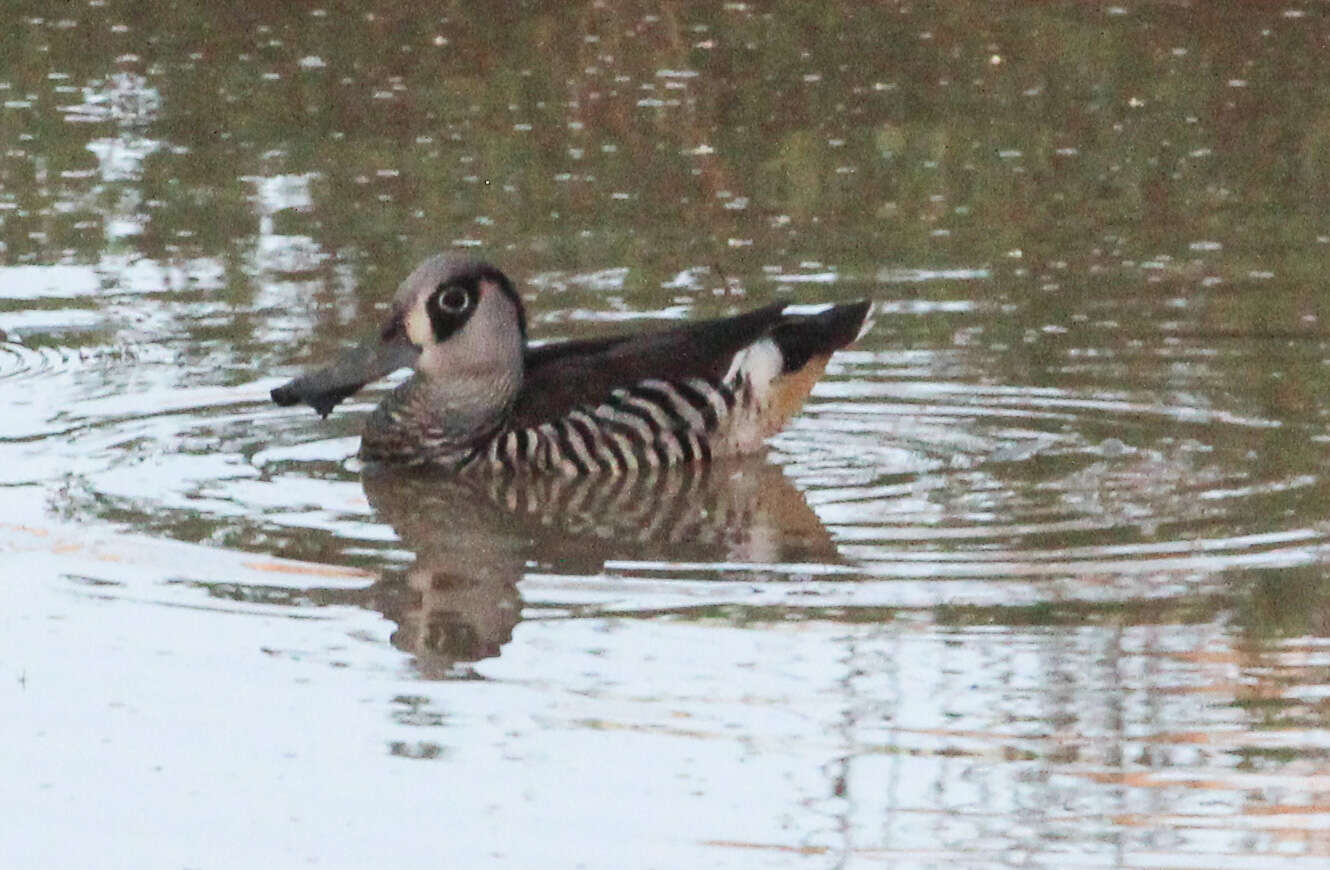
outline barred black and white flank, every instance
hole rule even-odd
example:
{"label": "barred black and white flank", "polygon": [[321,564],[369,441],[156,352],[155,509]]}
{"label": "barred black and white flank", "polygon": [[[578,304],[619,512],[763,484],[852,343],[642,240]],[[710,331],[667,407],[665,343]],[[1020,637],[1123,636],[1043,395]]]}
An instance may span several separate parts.
{"label": "barred black and white flank", "polygon": [[368,418],[359,455],[369,461],[462,470],[483,469],[552,473],[566,476],[628,472],[755,451],[799,409],[833,352],[854,340],[865,323],[869,302],[838,305],[814,315],[785,314],[780,303],[731,317],[699,322],[668,330],[527,347],[523,306],[509,278],[489,264],[437,256],[424,261],[398,288],[390,317],[379,336],[329,367],[294,380],[271,393],[280,406],[305,402],[325,417],[338,402],[399,367],[414,366],[414,374],[390,393]]}

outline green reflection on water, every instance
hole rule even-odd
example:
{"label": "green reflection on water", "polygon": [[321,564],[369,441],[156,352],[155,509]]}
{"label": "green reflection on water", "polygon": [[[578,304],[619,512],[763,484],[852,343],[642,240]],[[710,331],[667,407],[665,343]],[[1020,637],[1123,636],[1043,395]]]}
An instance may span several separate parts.
{"label": "green reflection on water", "polygon": [[[321,186],[308,222],[328,250],[356,247],[375,261],[400,263],[426,247],[461,237],[575,264],[605,260],[666,269],[721,257],[740,275],[766,262],[814,258],[864,270],[884,260],[988,262],[1015,248],[1039,259],[1188,255],[1191,241],[1224,242],[1223,258],[1201,258],[1200,271],[1228,276],[1261,266],[1272,242],[1288,250],[1280,272],[1317,273],[1296,255],[1325,230],[1317,200],[1328,191],[1330,114],[1324,68],[1307,60],[1321,22],[1207,9],[1205,28],[1163,4],[1141,6],[1125,17],[1037,3],[994,16],[986,4],[776,4],[738,9],[704,4],[602,8],[591,4],[454,4],[444,16],[410,10],[279,10],[247,4],[227,23],[212,22],[197,3],[108,3],[54,17],[39,3],[6,34],[0,78],[11,105],[3,111],[6,256],[10,261],[92,256],[103,248],[97,222],[125,190],[138,191],[146,228],[133,244],[143,255],[222,254],[247,223],[248,176],[317,172]],[[136,178],[106,181],[91,175],[90,142],[153,142]],[[71,111],[90,96],[111,113]]]}

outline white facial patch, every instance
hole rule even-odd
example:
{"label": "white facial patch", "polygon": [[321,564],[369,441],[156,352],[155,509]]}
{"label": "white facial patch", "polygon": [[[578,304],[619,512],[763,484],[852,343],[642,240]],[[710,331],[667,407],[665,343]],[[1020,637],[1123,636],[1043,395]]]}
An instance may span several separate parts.
{"label": "white facial patch", "polygon": [[407,338],[411,343],[423,348],[428,348],[434,341],[432,326],[426,308],[430,296],[422,294],[415,299],[404,320],[404,331]]}

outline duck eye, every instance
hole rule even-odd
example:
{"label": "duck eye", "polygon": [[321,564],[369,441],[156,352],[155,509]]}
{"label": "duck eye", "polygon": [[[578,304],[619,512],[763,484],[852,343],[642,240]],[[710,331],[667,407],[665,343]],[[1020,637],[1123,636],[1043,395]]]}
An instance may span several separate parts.
{"label": "duck eye", "polygon": [[466,310],[471,304],[470,295],[462,288],[455,286],[446,286],[440,288],[435,297],[435,304],[440,311],[447,314],[458,314]]}

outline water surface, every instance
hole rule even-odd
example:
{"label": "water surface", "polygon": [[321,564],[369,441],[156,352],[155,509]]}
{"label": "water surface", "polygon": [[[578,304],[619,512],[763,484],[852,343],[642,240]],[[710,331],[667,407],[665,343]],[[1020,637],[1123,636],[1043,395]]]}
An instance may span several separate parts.
{"label": "water surface", "polygon": [[[20,3],[0,37],[0,707],[6,714],[0,835],[15,866],[107,867],[397,866],[664,867],[1323,867],[1328,859],[1330,614],[1326,295],[1319,284],[1330,245],[1330,76],[1320,58],[1330,25],[1320,7],[974,4],[453,4],[448,10],[241,3],[225,21],[203,5],[103,2],[65,9]],[[768,304],[875,300],[877,327],[832,363],[805,410],[760,456],[638,480],[549,481],[518,487],[365,474],[353,457],[370,392],[325,420],[268,403],[267,390],[374,329],[393,288],[419,258],[438,249],[486,255],[516,279],[540,341],[659,326]]]}

